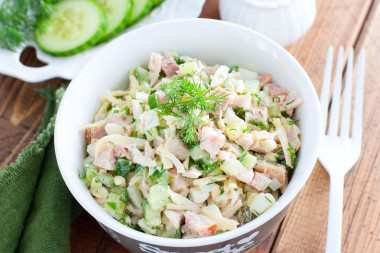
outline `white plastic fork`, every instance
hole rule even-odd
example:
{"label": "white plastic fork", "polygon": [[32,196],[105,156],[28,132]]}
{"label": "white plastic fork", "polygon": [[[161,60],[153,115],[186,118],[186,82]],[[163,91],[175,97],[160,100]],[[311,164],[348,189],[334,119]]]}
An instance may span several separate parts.
{"label": "white plastic fork", "polygon": [[347,172],[351,169],[358,160],[361,152],[362,128],[363,98],[365,51],[361,49],[358,59],[355,98],[353,117],[352,136],[350,136],[350,125],[351,103],[353,65],[354,52],[352,48],[349,51],[348,59],[346,69],[346,76],[344,90],[344,96],[341,126],[339,136],[338,131],[341,98],[343,65],[343,58],[344,52],[343,47],[339,47],[334,83],[330,117],[327,135],[326,133],[328,118],[329,101],[333,56],[333,48],[331,45],[328,50],[322,89],[320,100],[322,110],[324,135],[322,137],[319,155],[319,160],[330,176],[330,186],[329,209],[326,249],[325,253],[336,253],[341,252],[341,241],[342,225],[343,203],[344,177]]}

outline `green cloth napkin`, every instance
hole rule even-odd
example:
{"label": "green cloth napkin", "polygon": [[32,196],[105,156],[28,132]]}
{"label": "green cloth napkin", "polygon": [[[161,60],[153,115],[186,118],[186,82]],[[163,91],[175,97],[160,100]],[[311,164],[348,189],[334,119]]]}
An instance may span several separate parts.
{"label": "green cloth napkin", "polygon": [[18,157],[16,162],[4,167],[0,174],[0,252],[4,253],[11,252],[70,252],[69,235],[71,216],[78,213],[78,208],[72,209],[72,205],[76,203],[63,181],[58,168],[55,155],[53,138],[55,119],[57,109],[65,90],[63,87],[55,91],[51,87],[38,91],[47,101],[40,129],[37,137]]}

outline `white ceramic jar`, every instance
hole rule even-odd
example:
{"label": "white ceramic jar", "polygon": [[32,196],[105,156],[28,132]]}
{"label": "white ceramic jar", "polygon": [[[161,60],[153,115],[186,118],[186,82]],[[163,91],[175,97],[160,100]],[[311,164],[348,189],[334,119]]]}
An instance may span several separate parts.
{"label": "white ceramic jar", "polygon": [[311,27],[316,17],[316,0],[220,0],[219,5],[221,17],[223,20],[245,26],[257,31],[271,38],[283,46],[290,45],[303,36]]}

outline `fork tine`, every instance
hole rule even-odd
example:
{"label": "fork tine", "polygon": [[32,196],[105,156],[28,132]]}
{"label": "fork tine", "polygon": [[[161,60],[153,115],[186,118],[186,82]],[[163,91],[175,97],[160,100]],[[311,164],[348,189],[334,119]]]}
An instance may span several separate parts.
{"label": "fork tine", "polygon": [[362,125],[363,103],[363,99],[364,79],[365,57],[365,53],[364,49],[361,49],[359,56],[358,65],[358,71],[356,83],[355,100],[354,110],[352,136],[354,143],[360,146],[361,145],[362,133]]}
{"label": "fork tine", "polygon": [[353,48],[350,48],[348,57],[348,61],[346,69],[346,75],[344,91],[344,99],[343,106],[342,119],[340,136],[345,138],[349,136],[350,120],[351,105],[352,89],[352,83],[353,61],[353,55],[354,53]]}
{"label": "fork tine", "polygon": [[327,122],[328,111],[329,99],[331,80],[332,67],[333,57],[333,47],[329,46],[327,54],[323,81],[320,99],[321,108],[323,120],[323,133],[325,133],[326,132]]}
{"label": "fork tine", "polygon": [[339,50],[336,69],[334,83],[333,94],[331,110],[330,115],[330,121],[328,133],[329,136],[337,136],[338,132],[339,114],[340,109],[341,87],[342,81],[343,59],[343,48],[342,46],[338,48],[340,49]]}

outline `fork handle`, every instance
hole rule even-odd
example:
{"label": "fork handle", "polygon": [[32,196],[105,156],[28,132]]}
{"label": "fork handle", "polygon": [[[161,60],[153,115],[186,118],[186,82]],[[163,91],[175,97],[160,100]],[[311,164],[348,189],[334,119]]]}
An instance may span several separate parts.
{"label": "fork handle", "polygon": [[343,203],[344,178],[344,175],[337,174],[333,175],[330,175],[330,189],[329,204],[328,225],[327,236],[326,249],[326,253],[341,253],[341,243],[342,225]]}

